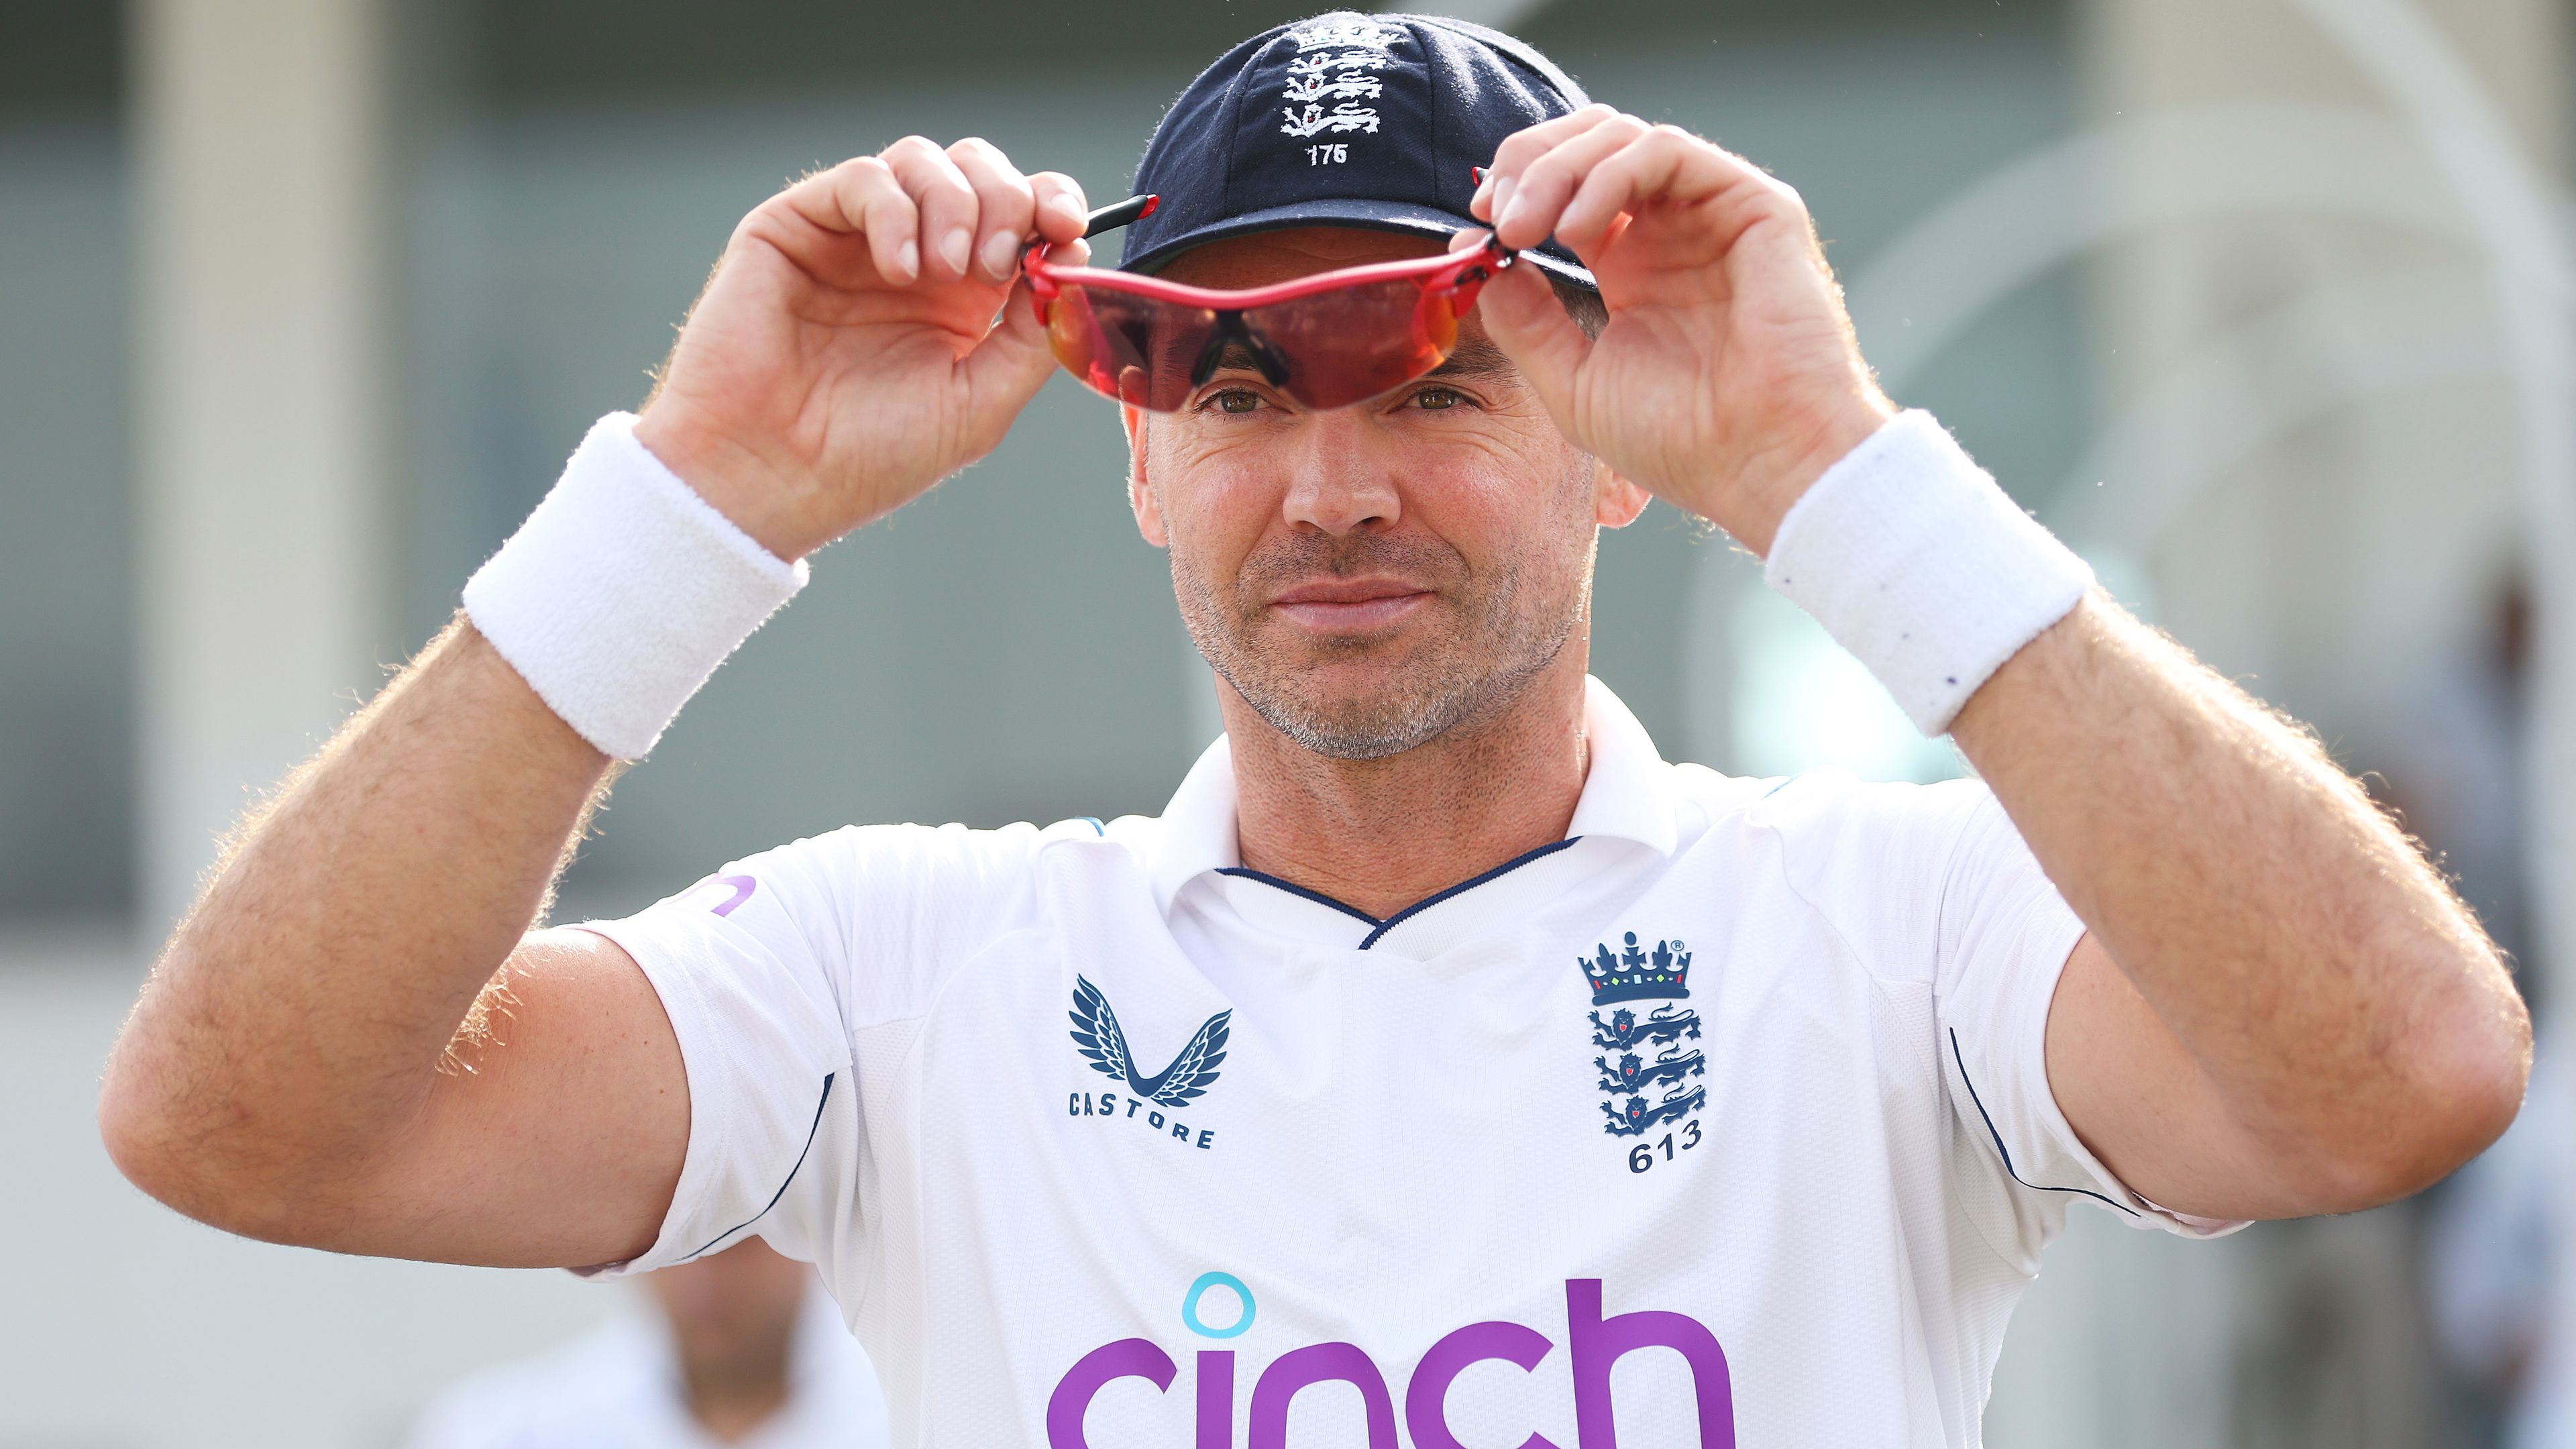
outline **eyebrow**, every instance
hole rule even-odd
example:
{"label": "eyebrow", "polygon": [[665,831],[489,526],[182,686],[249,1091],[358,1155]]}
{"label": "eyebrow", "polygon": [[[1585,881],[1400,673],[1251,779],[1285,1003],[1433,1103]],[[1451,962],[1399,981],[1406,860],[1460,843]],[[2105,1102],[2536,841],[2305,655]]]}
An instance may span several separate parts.
{"label": "eyebrow", "polygon": [[1427,375],[1433,377],[1482,377],[1503,375],[1513,371],[1513,365],[1507,355],[1488,338],[1461,338],[1449,358]]}

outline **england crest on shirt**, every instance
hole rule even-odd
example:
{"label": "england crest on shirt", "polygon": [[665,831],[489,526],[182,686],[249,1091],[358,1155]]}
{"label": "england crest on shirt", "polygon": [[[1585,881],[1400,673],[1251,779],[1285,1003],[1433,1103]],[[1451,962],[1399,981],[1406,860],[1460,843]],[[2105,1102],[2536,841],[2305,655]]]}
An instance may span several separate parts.
{"label": "england crest on shirt", "polygon": [[[1684,1141],[1665,1156],[1698,1143],[1697,1123],[1686,1120],[1706,1105],[1707,1090],[1694,1079],[1706,1077],[1705,1054],[1693,1044],[1703,1036],[1698,1012],[1679,1003],[1689,998],[1690,953],[1682,941],[1657,939],[1649,951],[1634,931],[1625,933],[1621,949],[1601,942],[1592,957],[1577,959],[1592,992],[1591,1026],[1599,1088],[1608,1098],[1599,1104],[1607,1119],[1604,1131],[1611,1136],[1642,1138],[1660,1128],[1680,1128]],[[1631,1154],[1632,1171],[1649,1171],[1654,1155],[1642,1145]]]}

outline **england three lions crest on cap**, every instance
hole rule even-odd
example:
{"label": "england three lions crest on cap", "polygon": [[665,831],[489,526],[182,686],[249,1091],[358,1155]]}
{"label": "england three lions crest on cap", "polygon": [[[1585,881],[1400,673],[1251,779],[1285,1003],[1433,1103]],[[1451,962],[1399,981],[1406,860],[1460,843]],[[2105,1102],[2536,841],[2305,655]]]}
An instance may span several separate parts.
{"label": "england three lions crest on cap", "polygon": [[1383,95],[1383,82],[1372,73],[1388,65],[1386,52],[1404,36],[1402,31],[1367,21],[1343,21],[1303,28],[1290,32],[1300,54],[1288,64],[1283,99],[1295,104],[1283,108],[1282,134],[1302,139],[1326,133],[1376,134],[1382,121],[1376,108],[1367,104]]}
{"label": "england three lions crest on cap", "polygon": [[[1706,1104],[1708,1090],[1690,1080],[1707,1075],[1704,1053],[1683,1043],[1700,1039],[1703,1027],[1696,1011],[1673,1003],[1688,998],[1691,954],[1683,941],[1658,939],[1649,952],[1634,931],[1625,933],[1621,950],[1600,943],[1591,957],[1577,958],[1597,1008],[1590,1013],[1599,1089],[1610,1097],[1599,1104],[1608,1119],[1604,1131],[1615,1137],[1642,1137],[1665,1123],[1681,1124],[1658,1143],[1667,1161],[1700,1143],[1698,1123],[1687,1119]],[[1628,1155],[1631,1172],[1649,1171],[1657,1158],[1643,1143]],[[1632,1003],[1661,1002],[1641,1018]],[[1605,1020],[1601,1007],[1613,1008]]]}

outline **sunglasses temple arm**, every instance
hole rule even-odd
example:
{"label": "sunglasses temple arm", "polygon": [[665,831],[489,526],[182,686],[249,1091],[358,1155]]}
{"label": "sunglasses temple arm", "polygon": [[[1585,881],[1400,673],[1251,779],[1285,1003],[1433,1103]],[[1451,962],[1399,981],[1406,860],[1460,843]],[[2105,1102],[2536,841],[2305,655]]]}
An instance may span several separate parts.
{"label": "sunglasses temple arm", "polygon": [[1159,206],[1159,195],[1138,195],[1089,213],[1083,235],[1087,239],[1107,231],[1122,228],[1151,214]]}

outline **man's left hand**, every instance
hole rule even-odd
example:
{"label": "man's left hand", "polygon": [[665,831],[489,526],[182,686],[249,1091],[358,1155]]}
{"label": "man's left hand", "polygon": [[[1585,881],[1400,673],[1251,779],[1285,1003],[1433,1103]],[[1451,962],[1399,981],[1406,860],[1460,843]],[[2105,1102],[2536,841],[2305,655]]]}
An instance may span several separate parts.
{"label": "man's left hand", "polygon": [[1495,341],[1517,362],[1568,438],[1665,500],[1719,524],[1756,553],[1767,553],[1780,518],[1812,482],[1894,413],[1864,362],[1807,210],[1794,190],[1749,162],[1684,131],[1595,105],[1521,131],[1503,143],[1471,206],[1508,247],[1531,249],[1553,234],[1592,268],[1609,313],[1599,338],[1587,338],[1527,262],[1501,273],[1485,291],[1480,310]]}

